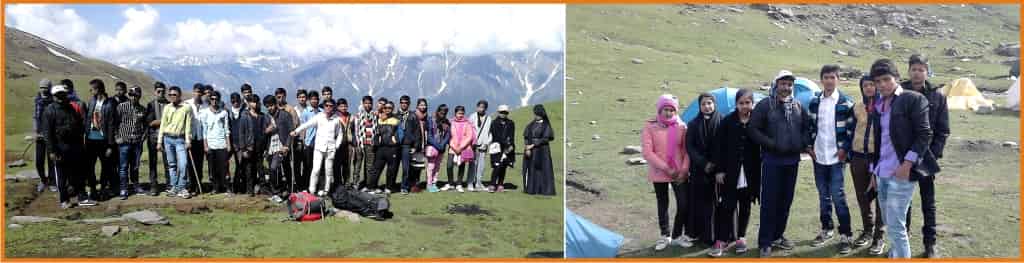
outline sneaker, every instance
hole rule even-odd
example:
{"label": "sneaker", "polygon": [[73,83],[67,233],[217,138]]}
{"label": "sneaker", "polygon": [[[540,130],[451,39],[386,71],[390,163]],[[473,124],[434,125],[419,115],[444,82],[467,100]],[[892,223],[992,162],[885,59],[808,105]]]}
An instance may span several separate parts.
{"label": "sneaker", "polygon": [[137,185],[134,189],[134,194],[141,194],[145,193],[144,189],[142,187],[138,186]]}
{"label": "sneaker", "polygon": [[866,231],[861,231],[860,235],[858,237],[854,242],[855,247],[862,247],[868,245],[872,240],[872,236]]}
{"label": "sneaker", "polygon": [[50,187],[49,185],[49,191],[52,192],[57,192],[58,190],[59,189],[55,186],[51,185]]}
{"label": "sneaker", "polygon": [[853,240],[852,241],[852,236],[845,235],[841,235],[839,245],[838,244],[839,253],[843,255],[849,254],[852,250]]}
{"label": "sneaker", "polygon": [[476,192],[476,190],[474,186],[475,185],[470,184],[469,186],[468,184],[467,191],[470,192]]}
{"label": "sneaker", "polygon": [[768,247],[761,247],[759,250],[759,257],[762,258],[767,258],[771,257],[772,251],[771,247],[770,246]]}
{"label": "sneaker", "polygon": [[409,193],[410,192],[406,190],[402,190],[401,193],[403,195],[408,195]]}
{"label": "sneaker", "polygon": [[500,193],[505,191],[504,187],[502,186],[498,186],[496,192],[499,192]]}
{"label": "sneaker", "polygon": [[811,246],[814,247],[820,247],[824,245],[833,238],[834,238],[834,234],[833,230],[821,230],[819,233],[812,242]]}
{"label": "sneaker", "polygon": [[36,188],[36,192],[41,192],[45,191],[46,187],[47,186],[43,183],[39,183]]}
{"label": "sneaker", "polygon": [[693,243],[687,237],[683,236],[680,237],[673,240],[672,239],[672,244],[674,244],[679,246],[683,248],[688,248],[693,246]]}
{"label": "sneaker", "polygon": [[321,190],[317,192],[317,196],[321,196],[320,197],[326,196],[327,193],[325,192],[327,191]]}
{"label": "sneaker", "polygon": [[389,189],[384,189],[383,193],[384,191],[384,193],[389,195],[390,193],[391,195],[391,190]]}
{"label": "sneaker", "polygon": [[477,183],[476,186],[477,190],[482,192],[486,190],[483,189],[488,189],[481,183]]}
{"label": "sneaker", "polygon": [[440,189],[440,191],[448,191],[452,189],[450,188],[452,188],[450,184],[446,184],[445,186]]}
{"label": "sneaker", "polygon": [[191,198],[191,197],[190,193],[186,190],[181,190],[177,195],[177,197],[179,197],[183,199],[187,199]]}
{"label": "sneaker", "polygon": [[491,186],[489,187],[487,187],[487,191],[490,193],[494,193],[495,191],[495,187]]}
{"label": "sneaker", "polygon": [[654,246],[655,251],[660,251],[665,249],[671,242],[671,238],[666,236],[663,236],[657,240],[656,243],[655,248]]}
{"label": "sneaker", "polygon": [[68,209],[72,207],[72,205],[68,202],[61,202],[60,204],[60,208],[63,209]]}
{"label": "sneaker", "polygon": [[280,196],[276,195],[275,195],[270,198],[270,201],[276,203],[280,203],[284,201]]}
{"label": "sneaker", "polygon": [[120,192],[120,200],[124,200],[128,199],[128,192],[124,190],[123,190],[121,191]]}
{"label": "sneaker", "polygon": [[795,246],[793,242],[783,237],[780,238],[772,242],[772,246],[777,247],[784,250],[792,250]]}
{"label": "sneaker", "polygon": [[172,188],[167,188],[164,192],[166,196],[175,196],[178,191],[176,189]]}
{"label": "sneaker", "polygon": [[461,185],[460,185],[456,187],[456,191],[460,193],[464,193],[465,191],[463,189]]}
{"label": "sneaker", "polygon": [[723,254],[724,249],[725,245],[723,241],[716,241],[710,250],[708,254],[709,256],[714,257],[721,257]]}
{"label": "sneaker", "polygon": [[149,191],[147,195],[150,196],[158,196],[159,194],[159,192],[154,189],[150,191]]}
{"label": "sneaker", "polygon": [[360,190],[360,191],[365,193],[370,191],[369,190],[369,189],[365,187],[361,189]]}
{"label": "sneaker", "polygon": [[883,239],[875,239],[872,243],[872,245],[869,249],[869,253],[872,255],[881,255],[884,253],[886,245]]}
{"label": "sneaker", "polygon": [[439,191],[439,189],[435,186],[437,185],[429,185],[427,188],[428,192],[433,193],[435,193]]}
{"label": "sneaker", "polygon": [[97,202],[93,200],[89,199],[86,199],[82,201],[79,201],[78,205],[81,206],[93,206],[97,205]]}
{"label": "sneaker", "polygon": [[738,254],[742,254],[747,252],[748,248],[746,244],[746,240],[745,238],[741,238],[735,242],[735,253]]}

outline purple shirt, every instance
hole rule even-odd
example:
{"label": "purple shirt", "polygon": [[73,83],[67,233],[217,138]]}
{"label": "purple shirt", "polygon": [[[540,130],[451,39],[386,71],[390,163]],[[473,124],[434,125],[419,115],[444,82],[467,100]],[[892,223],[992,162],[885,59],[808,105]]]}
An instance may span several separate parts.
{"label": "purple shirt", "polygon": [[[875,103],[874,107],[879,110],[881,114],[880,121],[881,134],[880,143],[881,143],[879,159],[876,165],[872,168],[872,172],[878,176],[884,178],[890,178],[900,165],[900,159],[892,143],[889,130],[891,117],[891,101],[896,97],[889,97],[891,98],[879,100]],[[912,162],[918,158],[917,153],[911,150],[907,152],[904,160],[911,160]]]}

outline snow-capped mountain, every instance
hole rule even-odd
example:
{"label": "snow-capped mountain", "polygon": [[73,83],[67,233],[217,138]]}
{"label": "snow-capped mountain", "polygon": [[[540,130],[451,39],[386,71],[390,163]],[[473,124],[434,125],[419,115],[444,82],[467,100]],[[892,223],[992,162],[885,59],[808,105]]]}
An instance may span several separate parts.
{"label": "snow-capped mountain", "polygon": [[427,98],[433,107],[441,103],[470,106],[480,99],[488,100],[492,105],[505,104],[516,107],[561,99],[564,85],[562,52],[530,51],[491,54],[475,56],[462,56],[447,52],[421,56],[400,56],[396,51],[370,52],[358,57],[345,57],[305,59],[272,54],[261,54],[241,57],[199,57],[195,56],[139,58],[127,60],[119,64],[123,67],[141,70],[158,79],[187,90],[196,82],[209,83],[226,93],[236,92],[242,83],[251,83],[258,95],[270,95],[275,88],[285,88],[291,97],[298,88],[319,90],[326,85],[332,87],[336,98],[343,97],[351,102],[365,95],[395,99],[402,95],[409,95],[413,98]]}

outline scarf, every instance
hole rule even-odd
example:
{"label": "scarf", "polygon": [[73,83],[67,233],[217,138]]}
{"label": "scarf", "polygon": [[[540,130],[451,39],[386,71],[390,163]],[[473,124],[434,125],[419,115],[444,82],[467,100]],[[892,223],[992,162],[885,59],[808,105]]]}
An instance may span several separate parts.
{"label": "scarf", "polygon": [[669,146],[666,152],[665,159],[671,168],[678,169],[677,164],[675,161],[677,154],[679,142],[679,124],[680,122],[678,116],[667,118],[660,113],[663,108],[670,107],[674,109],[678,109],[678,101],[676,97],[670,94],[666,94],[659,97],[657,104],[656,120],[659,123],[666,126],[668,130],[668,137]]}

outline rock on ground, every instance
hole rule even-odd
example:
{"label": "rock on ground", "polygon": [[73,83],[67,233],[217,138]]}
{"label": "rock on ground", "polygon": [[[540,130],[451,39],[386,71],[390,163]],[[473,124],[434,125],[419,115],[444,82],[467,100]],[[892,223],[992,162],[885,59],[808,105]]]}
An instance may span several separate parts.
{"label": "rock on ground", "polygon": [[29,216],[14,216],[9,219],[10,222],[20,224],[38,223],[51,222],[59,221],[61,219],[47,217]]}
{"label": "rock on ground", "polygon": [[107,237],[112,237],[118,233],[120,232],[120,226],[103,226],[101,229],[102,233]]}
{"label": "rock on ground", "polygon": [[350,222],[354,223],[358,223],[362,220],[360,215],[350,211],[344,210],[340,210],[334,214],[335,217],[344,218]]}
{"label": "rock on ground", "polygon": [[621,153],[624,154],[637,154],[642,152],[642,148],[639,146],[634,146],[630,145],[632,146],[625,146]]}
{"label": "rock on ground", "polygon": [[91,224],[105,224],[123,222],[125,221],[125,218],[119,217],[116,217],[112,218],[105,218],[89,219],[85,219],[81,220],[82,223]]}
{"label": "rock on ground", "polygon": [[23,226],[19,224],[18,224],[13,223],[8,225],[8,229],[18,229],[23,228]]}
{"label": "rock on ground", "polygon": [[641,64],[645,63],[645,61],[641,59],[637,58],[632,58],[631,61],[634,64]]}
{"label": "rock on ground", "polygon": [[641,157],[635,157],[627,159],[626,164],[631,165],[646,165],[647,163],[647,161]]}
{"label": "rock on ground", "polygon": [[122,217],[128,219],[133,220],[140,223],[148,225],[168,225],[171,223],[166,218],[153,211],[149,210],[142,210],[122,215]]}
{"label": "rock on ground", "polygon": [[66,238],[62,238],[62,241],[67,242],[78,242],[83,240],[82,238],[78,237],[70,237]]}

